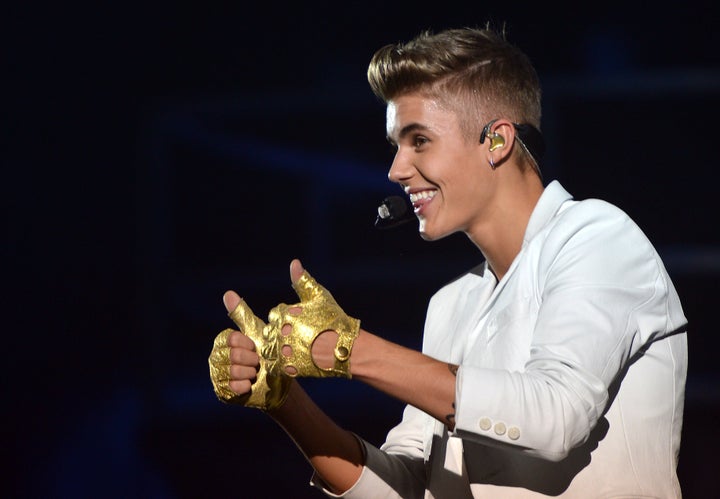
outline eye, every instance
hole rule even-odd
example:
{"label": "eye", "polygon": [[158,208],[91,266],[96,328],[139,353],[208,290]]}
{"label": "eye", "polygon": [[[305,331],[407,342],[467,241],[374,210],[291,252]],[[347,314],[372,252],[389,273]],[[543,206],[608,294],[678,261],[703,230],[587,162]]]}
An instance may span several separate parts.
{"label": "eye", "polygon": [[421,135],[417,135],[413,137],[413,144],[416,149],[420,148],[429,142],[429,140],[425,137]]}

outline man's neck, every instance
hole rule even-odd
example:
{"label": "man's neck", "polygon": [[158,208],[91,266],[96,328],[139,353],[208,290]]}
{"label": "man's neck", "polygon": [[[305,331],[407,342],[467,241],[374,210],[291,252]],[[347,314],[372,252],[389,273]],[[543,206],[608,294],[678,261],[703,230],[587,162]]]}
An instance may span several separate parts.
{"label": "man's neck", "polygon": [[543,185],[533,173],[532,176],[524,175],[508,187],[501,197],[501,201],[491,222],[473,234],[467,234],[484,255],[489,267],[499,280],[501,280],[522,248],[523,240],[531,215],[544,189]]}

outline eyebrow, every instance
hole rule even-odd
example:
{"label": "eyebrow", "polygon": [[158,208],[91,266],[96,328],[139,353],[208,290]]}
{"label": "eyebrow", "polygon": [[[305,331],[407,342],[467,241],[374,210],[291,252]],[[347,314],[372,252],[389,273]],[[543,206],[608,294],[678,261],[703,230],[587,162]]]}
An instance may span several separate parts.
{"label": "eyebrow", "polygon": [[[430,129],[426,126],[419,123],[410,123],[401,129],[398,135],[398,139],[402,139],[409,134],[416,131],[425,131]],[[389,142],[394,143],[393,138],[388,135],[386,137]]]}

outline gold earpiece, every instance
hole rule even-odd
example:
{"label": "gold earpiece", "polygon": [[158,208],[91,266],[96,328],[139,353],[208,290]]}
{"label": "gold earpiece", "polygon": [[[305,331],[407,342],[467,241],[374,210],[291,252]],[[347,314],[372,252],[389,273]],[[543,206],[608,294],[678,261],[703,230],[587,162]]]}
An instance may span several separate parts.
{"label": "gold earpiece", "polygon": [[490,139],[490,143],[489,150],[491,152],[495,150],[504,146],[505,142],[504,137],[495,132],[490,131],[491,126],[497,121],[497,119],[489,122],[483,127],[482,132],[480,136],[480,144],[484,143],[485,139],[486,138]]}
{"label": "gold earpiece", "polygon": [[504,146],[505,142],[504,137],[496,133],[488,134],[488,138],[490,139],[490,144],[489,151],[491,152],[495,150]]}

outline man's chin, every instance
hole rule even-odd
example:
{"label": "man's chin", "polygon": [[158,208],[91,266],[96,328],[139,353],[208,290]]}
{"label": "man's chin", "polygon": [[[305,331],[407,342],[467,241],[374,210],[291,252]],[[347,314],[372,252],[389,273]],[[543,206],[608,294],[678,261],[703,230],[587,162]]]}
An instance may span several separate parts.
{"label": "man's chin", "polygon": [[433,241],[434,237],[426,231],[426,220],[422,217],[418,217],[419,223],[418,229],[420,237],[424,240],[427,241]]}
{"label": "man's chin", "polygon": [[451,233],[439,233],[427,230],[421,222],[419,229],[419,234],[422,239],[426,241],[436,241],[447,237]]}
{"label": "man's chin", "polygon": [[437,224],[434,226],[427,224],[427,220],[423,217],[418,217],[419,223],[418,228],[419,234],[423,240],[428,241],[437,241],[446,237],[450,235],[456,231],[451,230],[449,231],[438,226]]}

